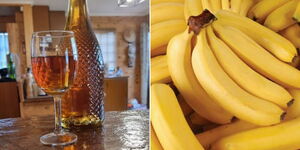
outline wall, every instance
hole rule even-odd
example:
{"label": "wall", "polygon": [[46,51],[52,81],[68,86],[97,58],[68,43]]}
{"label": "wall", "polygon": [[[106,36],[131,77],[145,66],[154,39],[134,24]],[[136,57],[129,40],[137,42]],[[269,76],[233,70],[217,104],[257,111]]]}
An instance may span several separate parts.
{"label": "wall", "polygon": [[[129,93],[128,91],[128,96],[129,100],[133,98],[137,98],[140,102],[140,38],[139,40],[140,34],[140,24],[148,21],[148,16],[142,16],[144,17],[137,16],[123,17],[116,16],[112,17],[100,16],[92,16],[91,19],[94,30],[101,29],[114,29],[116,32],[117,40],[117,44],[118,60],[117,64],[123,71],[125,75],[129,77],[128,85]],[[129,29],[134,29],[136,34],[137,39],[136,42],[136,51],[137,49],[136,58],[136,62],[134,67],[133,68],[129,68],[127,64],[128,58],[127,51],[128,53],[128,44],[123,38],[123,32]]]}

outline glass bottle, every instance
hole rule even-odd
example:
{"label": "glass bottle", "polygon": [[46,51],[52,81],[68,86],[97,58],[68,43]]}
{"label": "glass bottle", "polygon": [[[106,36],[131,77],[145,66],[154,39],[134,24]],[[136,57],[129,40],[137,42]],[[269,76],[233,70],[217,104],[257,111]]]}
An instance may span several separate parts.
{"label": "glass bottle", "polygon": [[93,31],[89,19],[88,13],[87,4],[86,0],[69,0],[68,15],[65,30],[70,30],[74,32],[76,42],[78,50],[78,54],[79,58],[77,74],[73,85],[63,98],[62,103],[62,123],[63,127],[67,128],[86,127],[97,127],[101,126],[104,120],[104,91],[103,87],[104,77],[104,64],[99,44]]}
{"label": "glass bottle", "polygon": [[12,53],[8,53],[10,54],[7,54],[7,63],[8,73],[8,77],[11,79],[16,79],[15,70],[15,63],[13,61],[13,57]]}

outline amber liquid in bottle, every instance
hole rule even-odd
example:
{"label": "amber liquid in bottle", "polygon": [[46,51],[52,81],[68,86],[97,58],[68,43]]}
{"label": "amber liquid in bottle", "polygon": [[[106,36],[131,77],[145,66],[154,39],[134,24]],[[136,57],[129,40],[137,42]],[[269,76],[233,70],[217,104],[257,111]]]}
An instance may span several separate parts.
{"label": "amber liquid in bottle", "polygon": [[63,98],[62,103],[62,123],[63,127],[67,128],[86,127],[100,127],[104,119],[104,92],[103,88],[104,76],[104,65],[102,56],[99,44],[93,31],[89,21],[87,9],[86,0],[69,0],[69,4],[67,21],[66,25],[65,30],[70,30],[74,32],[76,42],[78,51],[78,65],[76,77],[74,81],[73,85],[68,91]]}

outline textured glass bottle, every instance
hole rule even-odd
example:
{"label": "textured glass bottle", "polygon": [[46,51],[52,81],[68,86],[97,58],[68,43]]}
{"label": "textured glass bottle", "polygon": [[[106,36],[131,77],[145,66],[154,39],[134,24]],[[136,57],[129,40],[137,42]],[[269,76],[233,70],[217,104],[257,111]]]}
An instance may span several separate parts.
{"label": "textured glass bottle", "polygon": [[67,21],[66,25],[65,30],[70,30],[74,32],[76,43],[77,44],[79,60],[77,74],[73,85],[63,98],[62,103],[62,117],[63,127],[67,128],[80,127],[90,126],[97,127],[101,126],[104,119],[104,92],[103,88],[104,74],[104,65],[102,56],[99,44],[93,31],[89,20],[87,7],[86,0],[69,0],[69,4]]}

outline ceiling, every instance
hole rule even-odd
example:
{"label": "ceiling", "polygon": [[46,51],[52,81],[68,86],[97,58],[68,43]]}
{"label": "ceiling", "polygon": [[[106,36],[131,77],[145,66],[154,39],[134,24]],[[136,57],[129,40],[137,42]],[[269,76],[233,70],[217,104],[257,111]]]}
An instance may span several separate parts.
{"label": "ceiling", "polygon": [[[149,10],[149,0],[146,0],[138,6],[126,8],[122,8],[118,7],[117,2],[117,0],[87,0],[88,5],[89,9],[89,14],[92,16],[143,16],[148,14]],[[48,5],[50,8],[50,10],[67,10],[68,0],[0,0],[0,4],[7,4],[20,3],[25,4],[44,5]]]}

